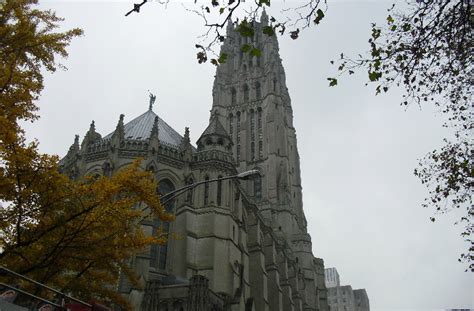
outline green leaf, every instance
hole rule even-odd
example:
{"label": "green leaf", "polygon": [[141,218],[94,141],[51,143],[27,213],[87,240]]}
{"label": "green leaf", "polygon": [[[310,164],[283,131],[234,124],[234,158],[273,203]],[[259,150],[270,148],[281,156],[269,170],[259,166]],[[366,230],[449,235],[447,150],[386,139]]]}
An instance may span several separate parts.
{"label": "green leaf", "polygon": [[211,63],[216,66],[218,66],[218,60],[214,59],[211,59]]}
{"label": "green leaf", "polygon": [[260,49],[254,48],[250,51],[250,55],[253,56],[260,57],[262,53]]}
{"label": "green leaf", "polygon": [[227,59],[228,55],[225,53],[221,53],[218,59],[218,62],[221,64],[225,63]]}
{"label": "green leaf", "polygon": [[263,33],[269,36],[273,36],[275,33],[274,29],[272,29],[274,28],[270,26],[267,26],[263,27]]}
{"label": "green leaf", "polygon": [[316,16],[314,20],[315,25],[316,24],[319,24],[322,19],[323,19],[325,15],[323,11],[320,9],[319,8],[316,12]]}
{"label": "green leaf", "polygon": [[327,78],[328,82],[329,80],[329,85],[330,87],[335,86],[336,86],[338,82],[336,78]]}
{"label": "green leaf", "polygon": [[219,9],[219,13],[222,14],[224,13],[225,9],[226,8],[222,7]]}
{"label": "green leaf", "polygon": [[387,20],[388,24],[390,24],[394,22],[394,20],[392,16],[390,15],[388,15]]}
{"label": "green leaf", "polygon": [[242,52],[246,53],[250,51],[252,47],[252,46],[248,44],[244,44],[241,49],[242,51]]}
{"label": "green leaf", "polygon": [[377,81],[382,75],[382,73],[374,71],[370,72],[369,73],[369,77],[370,81]]}
{"label": "green leaf", "polygon": [[249,23],[245,20],[244,20],[237,26],[236,30],[241,36],[246,37],[252,37],[254,34],[254,30],[250,23]]}

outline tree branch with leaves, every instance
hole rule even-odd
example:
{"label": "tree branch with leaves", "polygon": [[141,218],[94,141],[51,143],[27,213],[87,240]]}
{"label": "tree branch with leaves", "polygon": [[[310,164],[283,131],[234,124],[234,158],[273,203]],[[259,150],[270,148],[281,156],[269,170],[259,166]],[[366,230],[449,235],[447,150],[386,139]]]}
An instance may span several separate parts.
{"label": "tree branch with leaves", "polygon": [[43,11],[35,8],[36,0],[7,0],[2,6],[0,12],[0,235],[1,263],[10,269],[85,300],[99,300],[120,305],[127,308],[127,303],[115,289],[120,274],[125,274],[133,284],[139,286],[137,277],[127,264],[129,259],[153,245],[166,243],[167,235],[147,236],[140,223],[148,217],[155,217],[167,222],[173,220],[174,216],[167,213],[161,204],[156,192],[157,184],[150,173],[141,169],[139,160],[110,177],[91,178],[87,176],[79,180],[72,180],[60,173],[57,156],[42,154],[38,151],[38,141],[27,143],[20,122],[34,121],[39,117],[36,103],[44,87],[42,69],[51,72],[63,67],[57,60],[68,56],[66,49],[73,38],[82,35],[82,30],[77,28],[64,32],[54,32],[62,20],[51,11]]}
{"label": "tree branch with leaves", "polygon": [[[471,1],[459,0],[425,1],[410,2],[402,11],[395,6],[390,7],[385,26],[372,25],[371,36],[368,41],[370,49],[367,54],[352,58],[342,54],[338,62],[330,61],[338,66],[339,76],[346,74],[351,75],[357,70],[366,70],[368,75],[367,84],[374,84],[376,94],[387,92],[394,87],[401,87],[405,89],[401,105],[406,106],[414,104],[422,107],[428,104],[438,107],[440,112],[447,115],[447,122],[443,125],[455,129],[455,136],[453,141],[445,139],[445,146],[440,150],[429,153],[421,160],[415,173],[429,189],[429,195],[422,206],[434,208],[436,215],[459,209],[466,211],[459,222],[464,224],[463,237],[468,244],[468,250],[460,256],[460,260],[468,263],[468,269],[474,272],[474,242],[472,238],[474,209],[472,203],[472,197],[474,182],[474,154],[472,140],[472,133],[474,126],[472,104],[473,40],[472,36],[474,23]],[[336,77],[328,78],[331,87],[337,85],[338,81]],[[432,222],[436,217],[431,217]]]}

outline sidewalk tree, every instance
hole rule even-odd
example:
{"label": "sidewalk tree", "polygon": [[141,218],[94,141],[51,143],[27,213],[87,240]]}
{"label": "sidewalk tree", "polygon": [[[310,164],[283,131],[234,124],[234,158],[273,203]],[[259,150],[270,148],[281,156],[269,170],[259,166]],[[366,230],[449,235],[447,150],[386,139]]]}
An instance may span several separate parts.
{"label": "sidewalk tree", "polygon": [[150,214],[164,221],[170,221],[174,218],[163,209],[156,193],[157,185],[150,173],[141,170],[139,160],[110,177],[88,177],[78,180],[72,180],[59,172],[58,157],[39,153],[37,140],[27,144],[21,122],[34,121],[39,117],[36,103],[43,89],[43,70],[51,72],[62,67],[57,60],[68,56],[66,49],[73,38],[82,35],[82,30],[76,28],[65,32],[55,32],[62,20],[53,12],[36,9],[36,0],[8,0],[1,4],[0,17],[0,231],[1,263],[14,271],[28,276],[38,281],[86,300],[95,299],[126,305],[126,303],[114,289],[120,273],[125,273],[134,284],[138,279],[128,267],[127,260],[153,244],[165,243],[167,236],[146,236],[139,223]]}

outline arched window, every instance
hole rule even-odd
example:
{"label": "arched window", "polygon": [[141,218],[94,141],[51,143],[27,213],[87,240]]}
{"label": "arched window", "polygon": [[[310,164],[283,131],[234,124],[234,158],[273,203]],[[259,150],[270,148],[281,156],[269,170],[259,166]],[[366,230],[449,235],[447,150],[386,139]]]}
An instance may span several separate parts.
{"label": "arched window", "polygon": [[249,100],[249,88],[247,84],[245,84],[243,88],[244,94],[244,102],[248,102]]}
{"label": "arched window", "polygon": [[208,205],[209,193],[209,176],[206,176],[205,179],[206,183],[205,181],[204,188],[204,205],[206,206]]}
{"label": "arched window", "polygon": [[102,167],[103,172],[103,176],[105,176],[110,177],[112,174],[112,167],[110,163],[109,162],[105,162]]}
{"label": "arched window", "polygon": [[237,89],[233,88],[231,90],[231,104],[234,105],[236,104],[237,98],[236,100],[237,94],[236,90]]}
{"label": "arched window", "polygon": [[222,179],[221,181],[222,176],[219,175],[218,178],[220,179],[217,182],[217,205],[220,206],[222,201]]}
{"label": "arched window", "polygon": [[256,93],[256,99],[261,99],[261,86],[259,82],[257,81],[255,85]]}
{"label": "arched window", "polygon": [[[157,245],[155,244],[151,246],[150,263],[150,267],[157,268],[163,270],[166,268],[167,250],[168,245]],[[159,182],[158,192],[162,196],[175,190],[173,183],[168,179],[164,179]],[[156,234],[159,228],[161,227],[164,234],[167,234],[169,231],[169,222],[161,222],[158,218],[153,221],[153,234]],[[174,208],[174,200],[170,200],[165,204],[165,208],[168,212],[172,212]]]}

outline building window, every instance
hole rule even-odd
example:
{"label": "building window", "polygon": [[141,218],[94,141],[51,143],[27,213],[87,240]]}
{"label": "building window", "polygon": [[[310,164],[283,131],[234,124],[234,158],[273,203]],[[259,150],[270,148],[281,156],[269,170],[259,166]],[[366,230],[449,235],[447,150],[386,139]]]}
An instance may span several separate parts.
{"label": "building window", "polygon": [[234,105],[236,104],[236,96],[237,98],[236,89],[234,88],[232,88],[231,93],[231,104]]}
{"label": "building window", "polygon": [[[187,193],[186,197],[186,201],[190,203],[192,202],[193,190],[192,188],[188,190]],[[191,178],[189,178],[187,182],[187,185],[190,185],[194,183],[193,179]]]}
{"label": "building window", "polygon": [[250,112],[250,125],[251,143],[251,149],[250,147],[251,153],[251,160],[254,161],[255,159],[255,111],[252,109]]}
{"label": "building window", "polygon": [[[166,268],[167,250],[168,245],[155,245],[157,244],[151,246],[150,263],[150,267],[157,268],[163,270]],[[173,183],[167,179],[163,179],[159,183],[158,191],[160,195],[164,195],[171,192],[175,190]],[[169,222],[161,222],[158,218],[153,221],[153,234],[156,234],[159,228],[162,227],[162,233],[167,234],[169,231]],[[166,203],[165,208],[167,212],[173,212],[175,201],[171,200]]]}
{"label": "building window", "polygon": [[206,206],[208,205],[209,191],[209,176],[206,176],[205,179],[206,183],[205,181],[204,188],[204,205]]}
{"label": "building window", "polygon": [[262,109],[260,108],[258,108],[257,113],[257,122],[258,140],[259,138],[258,147],[258,155],[259,159],[262,159],[263,157],[263,136],[262,117]]}
{"label": "building window", "polygon": [[234,139],[233,136],[234,128],[233,121],[234,123],[234,118],[233,114],[230,114],[229,117],[229,134],[232,140]]}
{"label": "building window", "polygon": [[237,112],[236,128],[237,134],[236,132],[237,137],[236,141],[237,145],[236,150],[237,148],[236,155],[237,160],[240,160],[240,136],[241,116],[240,112]]}
{"label": "building window", "polygon": [[256,198],[261,199],[262,197],[262,179],[259,175],[258,177],[254,179],[254,195]]}
{"label": "building window", "polygon": [[248,102],[249,100],[249,88],[247,84],[245,84],[243,88],[244,92],[244,102]]}
{"label": "building window", "polygon": [[222,179],[221,181],[222,176],[218,176],[217,187],[217,205],[219,206],[221,205],[222,197]]}
{"label": "building window", "polygon": [[261,86],[259,82],[256,82],[255,86],[256,90],[256,99],[261,99]]}
{"label": "building window", "polygon": [[255,112],[252,108],[250,111],[250,125],[251,141],[254,141],[255,139]]}
{"label": "building window", "polygon": [[252,141],[251,144],[251,160],[254,161],[255,159],[255,142]]}

